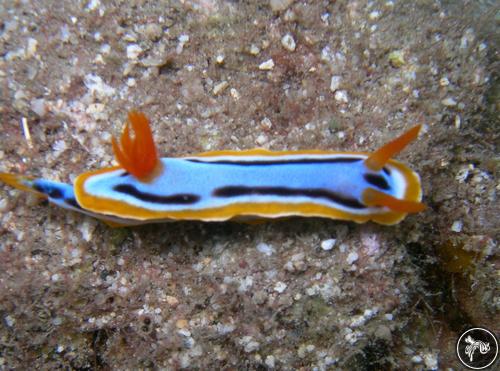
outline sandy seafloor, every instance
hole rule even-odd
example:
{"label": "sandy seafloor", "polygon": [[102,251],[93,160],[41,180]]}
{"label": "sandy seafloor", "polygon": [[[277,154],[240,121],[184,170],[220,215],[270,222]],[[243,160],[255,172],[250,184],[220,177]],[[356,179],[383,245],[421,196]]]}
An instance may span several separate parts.
{"label": "sandy seafloor", "polygon": [[0,190],[0,369],[147,370],[205,369],[243,370],[314,370],[461,369],[453,349],[462,329],[481,325],[499,333],[499,222],[498,37],[499,7],[496,1],[308,1],[117,1],[6,1],[0,1],[0,170],[70,182],[80,173],[114,164],[110,138],[119,134],[129,109],[140,109],[149,115],[161,155],[178,156],[210,150],[264,148],[275,150],[318,149],[370,152],[419,122],[423,124],[422,134],[398,158],[420,173],[427,210],[390,227],[331,220],[296,218],[261,224],[183,222],[117,229],[87,217],[58,209],[5,185]]}

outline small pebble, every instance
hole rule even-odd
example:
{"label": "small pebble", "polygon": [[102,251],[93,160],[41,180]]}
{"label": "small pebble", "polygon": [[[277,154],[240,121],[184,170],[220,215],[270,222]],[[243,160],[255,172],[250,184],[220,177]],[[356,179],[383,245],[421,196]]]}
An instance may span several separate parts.
{"label": "small pebble", "polygon": [[474,169],[474,165],[470,165],[468,166],[463,168],[458,171],[455,177],[455,178],[459,183],[463,183],[466,181],[470,174],[470,171]]}
{"label": "small pebble", "polygon": [[279,283],[278,281],[274,287],[274,291],[278,292],[279,293],[283,293],[287,287],[287,285],[283,282],[280,281]]}
{"label": "small pebble", "polygon": [[183,336],[187,337],[191,337],[191,332],[187,329],[184,328],[180,329],[177,333]]}
{"label": "small pebble", "polygon": [[257,144],[259,144],[261,146],[267,143],[268,141],[268,137],[264,134],[260,134],[256,139]]}
{"label": "small pebble", "polygon": [[265,362],[266,366],[270,368],[274,368],[275,366],[275,357],[271,355],[266,357]]}
{"label": "small pebble", "polygon": [[255,304],[259,305],[263,304],[266,300],[267,299],[267,295],[264,291],[260,290],[258,291],[256,291],[253,296],[252,299]]}
{"label": "small pebble", "polygon": [[259,54],[260,53],[260,49],[255,45],[253,44],[251,45],[249,50],[250,54],[255,56]]}
{"label": "small pebble", "polygon": [[326,251],[332,250],[336,243],[336,239],[328,239],[321,242],[321,248]]}
{"label": "small pebble", "polygon": [[32,111],[40,117],[44,117],[47,112],[47,107],[46,103],[44,99],[35,99],[31,101],[30,104]]}
{"label": "small pebble", "polygon": [[339,245],[339,249],[341,253],[345,253],[348,249],[348,245],[344,243],[342,243]]}
{"label": "small pebble", "polygon": [[379,18],[381,14],[380,11],[375,10],[373,11],[369,14],[369,19],[371,20],[375,20]]}
{"label": "small pebble", "polygon": [[164,65],[165,63],[165,59],[161,57],[149,57],[141,59],[140,63],[144,66],[147,67],[160,67]]}
{"label": "small pebble", "polygon": [[221,54],[217,55],[215,59],[216,63],[220,65],[224,64],[225,58],[224,54]]}
{"label": "small pebble", "polygon": [[26,49],[26,58],[30,58],[34,56],[35,55],[37,50],[38,42],[37,40],[33,38],[29,38],[28,41],[28,43]]}
{"label": "small pebble", "polygon": [[244,351],[247,353],[253,352],[259,349],[261,345],[250,336],[243,336],[239,341],[240,345],[244,346]]}
{"label": "small pebble", "polygon": [[63,25],[60,30],[60,35],[61,41],[64,43],[69,41],[71,36],[68,25]]}
{"label": "small pebble", "polygon": [[439,85],[443,87],[450,85],[450,83],[447,77],[442,77],[439,81]]}
{"label": "small pebble", "polygon": [[349,253],[346,260],[349,265],[350,263],[350,265],[357,261],[359,257],[358,253],[354,252],[350,252],[352,253]]}
{"label": "small pebble", "polygon": [[136,79],[132,78],[128,78],[126,82],[126,83],[128,87],[132,87],[136,86]]}
{"label": "small pebble", "polygon": [[213,93],[214,95],[218,95],[224,91],[229,85],[229,84],[227,81],[223,81],[215,85],[213,89]]}
{"label": "small pebble", "polygon": [[376,338],[385,340],[386,342],[391,343],[392,341],[392,333],[390,327],[385,325],[381,325],[377,327],[374,334]]}
{"label": "small pebble", "polygon": [[189,42],[190,38],[189,35],[185,34],[181,34],[178,39],[179,43],[176,48],[176,53],[178,54],[182,53],[184,47],[187,42]]}
{"label": "small pebble", "polygon": [[437,370],[438,368],[438,363],[437,354],[427,353],[423,355],[423,357],[424,363],[427,369],[430,370]]}
{"label": "small pebble", "polygon": [[90,0],[88,4],[87,5],[87,9],[90,10],[94,10],[98,9],[101,5],[100,1],[98,0]]}
{"label": "small pebble", "polygon": [[[295,22],[297,18],[297,17],[296,13],[292,10],[291,9],[287,9],[284,14],[283,19],[287,22]],[[307,35],[306,38],[308,38]]]}
{"label": "small pebble", "polygon": [[270,256],[275,252],[273,251],[275,251],[273,247],[265,243],[259,243],[257,246],[257,250],[265,255]]}
{"label": "small pebble", "polygon": [[271,129],[272,127],[272,123],[270,119],[266,117],[262,119],[260,123],[261,126],[267,129]]}
{"label": "small pebble", "polygon": [[8,327],[12,327],[16,322],[14,318],[12,316],[8,315],[4,317],[4,321],[5,323]]}
{"label": "small pebble", "polygon": [[308,353],[310,353],[315,350],[315,346],[311,344],[302,344],[299,348],[297,352],[297,353],[300,358],[304,358],[307,354]]}
{"label": "small pebble", "polygon": [[251,288],[253,284],[253,278],[250,276],[246,276],[240,280],[240,284],[238,288],[239,293],[240,292],[244,292]]}
{"label": "small pebble", "polygon": [[61,325],[63,322],[62,318],[60,317],[55,317],[52,321],[53,324],[57,326]]}
{"label": "small pebble", "polygon": [[179,301],[176,297],[172,296],[166,296],[166,300],[169,305],[172,306],[177,306],[179,303]]}
{"label": "small pebble", "polygon": [[339,76],[334,75],[334,76],[331,77],[330,87],[330,91],[334,92],[338,90],[340,86],[342,78]]}
{"label": "small pebble", "polygon": [[416,355],[411,358],[412,363],[418,364],[422,363],[423,360],[421,356],[417,355]]}
{"label": "small pebble", "polygon": [[294,39],[292,35],[290,34],[285,34],[281,40],[281,43],[284,48],[290,51],[294,51],[296,47],[296,44]]}
{"label": "small pebble", "polygon": [[272,70],[274,67],[274,63],[273,59],[270,59],[266,61],[261,63],[259,66],[259,69],[262,70]]}
{"label": "small pebble", "polygon": [[108,44],[105,44],[101,45],[100,49],[99,49],[101,53],[105,54],[109,54],[111,51],[111,46]]}
{"label": "small pebble", "polygon": [[137,59],[139,55],[143,52],[142,48],[137,44],[131,44],[126,47],[127,58],[133,60]]}
{"label": "small pebble", "polygon": [[229,323],[229,324],[218,323],[216,326],[217,332],[222,335],[224,335],[232,332],[233,330],[234,332],[235,327],[234,325]]}
{"label": "small pebble", "polygon": [[398,50],[391,52],[388,56],[389,62],[393,67],[398,68],[403,66],[406,62],[404,58],[404,54],[402,51]]}
{"label": "small pebble", "polygon": [[363,315],[356,315],[358,316],[354,316],[350,324],[350,327],[353,328],[359,327],[365,324],[367,320]]}
{"label": "small pebble", "polygon": [[160,25],[156,24],[149,24],[145,27],[144,32],[144,34],[148,39],[153,40],[159,40],[163,33],[162,27]]}
{"label": "small pebble", "polygon": [[450,229],[451,229],[451,231],[458,233],[462,231],[463,226],[463,222],[459,220],[455,221],[454,221]]}
{"label": "small pebble", "polygon": [[230,94],[233,99],[235,100],[239,100],[241,97],[240,93],[234,88],[231,88],[230,90]]}
{"label": "small pebble", "polygon": [[336,91],[334,96],[336,101],[344,103],[347,103],[348,101],[348,96],[346,91],[344,90],[340,90]]}
{"label": "small pebble", "polygon": [[458,105],[457,104],[456,100],[451,97],[449,97],[447,98],[442,100],[441,103],[445,106],[449,107],[454,106]]}
{"label": "small pebble", "polygon": [[114,95],[116,90],[110,86],[105,83],[100,76],[89,74],[84,77],[84,83],[86,87],[90,90],[91,94],[94,94],[101,99],[107,97]]}
{"label": "small pebble", "polygon": [[[6,212],[8,209],[8,202],[6,198],[1,198],[0,201],[0,212]],[[0,251],[2,250],[4,249],[0,249]]]}

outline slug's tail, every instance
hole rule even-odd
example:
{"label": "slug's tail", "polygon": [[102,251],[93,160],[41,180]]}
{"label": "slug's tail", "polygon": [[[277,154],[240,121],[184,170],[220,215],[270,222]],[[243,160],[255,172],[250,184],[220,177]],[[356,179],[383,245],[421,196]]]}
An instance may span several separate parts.
{"label": "slug's tail", "polygon": [[49,197],[39,189],[38,190],[35,182],[35,178],[27,176],[17,174],[5,173],[0,173],[0,181],[5,183],[15,188],[25,191],[33,193],[41,197]]}
{"label": "slug's tail", "polygon": [[76,199],[72,185],[64,183],[21,175],[6,173],[0,173],[0,181],[1,181],[15,188],[35,194],[40,197],[48,199],[52,203],[60,207],[88,214],[79,204]]}

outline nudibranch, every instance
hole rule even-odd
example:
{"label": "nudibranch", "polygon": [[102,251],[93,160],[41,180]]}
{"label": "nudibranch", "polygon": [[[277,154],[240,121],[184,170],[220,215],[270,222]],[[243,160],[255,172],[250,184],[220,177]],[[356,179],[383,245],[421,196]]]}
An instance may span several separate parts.
{"label": "nudibranch", "polygon": [[360,223],[371,221],[386,225],[398,224],[407,214],[421,212],[426,207],[421,203],[422,191],[419,176],[405,165],[391,158],[418,136],[420,126],[415,126],[373,153],[312,150],[292,151],[271,151],[263,149],[217,151],[176,158],[159,158],[147,117],[139,112],[130,112],[119,142],[113,138],[112,146],[119,165],[85,173],[77,177],[73,185],[8,173],[0,173],[0,180],[19,189],[36,193],[61,207],[90,215],[113,225],[134,225],[155,222],[181,220],[212,221],[266,219],[295,216],[348,220]]}

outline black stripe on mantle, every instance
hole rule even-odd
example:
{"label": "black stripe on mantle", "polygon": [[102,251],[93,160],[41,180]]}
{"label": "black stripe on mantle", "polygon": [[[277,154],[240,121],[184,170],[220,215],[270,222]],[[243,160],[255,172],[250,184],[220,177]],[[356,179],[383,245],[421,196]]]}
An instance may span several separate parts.
{"label": "black stripe on mantle", "polygon": [[[195,159],[184,159],[187,161],[195,163],[208,164],[230,165],[243,166],[267,166],[276,165],[299,164],[309,165],[320,164],[338,164],[343,163],[347,164],[365,160],[365,157],[358,158],[354,157],[344,157],[320,159],[309,158],[299,159],[274,159],[271,155],[269,160],[251,160],[247,161],[229,160],[222,160],[208,161],[199,158]],[[387,167],[383,167],[383,171],[389,176],[391,172]]]}
{"label": "black stripe on mantle", "polygon": [[188,205],[197,203],[200,199],[200,196],[193,194],[185,193],[187,194],[175,194],[167,196],[160,195],[156,195],[151,193],[146,192],[142,192],[132,185],[123,184],[121,185],[117,185],[113,187],[114,191],[132,196],[142,201],[147,202],[161,204],[171,204]]}
{"label": "black stripe on mantle", "polygon": [[326,159],[316,159],[312,158],[296,159],[277,159],[269,155],[270,159],[268,160],[251,160],[247,161],[229,160],[225,160],[205,161],[199,158],[195,159],[186,159],[186,161],[197,163],[210,164],[215,164],[245,166],[260,166],[275,165],[298,164],[310,165],[317,164],[351,163],[352,163],[364,160],[364,158],[343,157]]}
{"label": "black stripe on mantle", "polygon": [[228,186],[224,187],[218,188],[213,191],[213,196],[217,197],[226,198],[257,195],[268,196],[295,197],[305,197],[326,199],[342,206],[355,209],[363,209],[367,207],[361,203],[356,199],[343,196],[333,192],[323,189],[300,189],[284,187],[257,187],[235,186]]}

